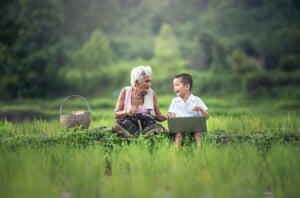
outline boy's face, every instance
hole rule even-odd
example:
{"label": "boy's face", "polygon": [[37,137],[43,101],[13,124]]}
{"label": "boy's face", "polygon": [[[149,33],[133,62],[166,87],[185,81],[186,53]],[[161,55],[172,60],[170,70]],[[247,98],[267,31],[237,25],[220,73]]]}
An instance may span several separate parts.
{"label": "boy's face", "polygon": [[174,91],[176,94],[178,96],[183,98],[185,96],[190,94],[190,85],[188,84],[183,84],[181,80],[181,78],[175,78],[173,81],[173,85]]}

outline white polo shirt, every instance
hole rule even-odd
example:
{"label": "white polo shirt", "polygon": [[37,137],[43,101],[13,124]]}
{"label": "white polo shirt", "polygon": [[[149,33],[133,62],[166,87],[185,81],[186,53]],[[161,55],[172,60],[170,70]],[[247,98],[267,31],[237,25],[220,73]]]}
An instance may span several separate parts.
{"label": "white polo shirt", "polygon": [[168,112],[175,113],[176,117],[183,117],[196,116],[200,116],[202,115],[200,111],[193,111],[192,109],[197,105],[199,106],[206,111],[208,110],[208,109],[204,102],[198,97],[191,94],[189,98],[186,103],[183,101],[181,97],[176,97],[172,99]]}

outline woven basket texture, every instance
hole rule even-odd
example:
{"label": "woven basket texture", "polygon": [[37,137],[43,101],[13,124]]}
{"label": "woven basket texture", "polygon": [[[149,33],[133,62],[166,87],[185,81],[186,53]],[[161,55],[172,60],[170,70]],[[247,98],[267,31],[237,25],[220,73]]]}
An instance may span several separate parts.
{"label": "woven basket texture", "polygon": [[[78,127],[80,126],[85,129],[88,129],[90,125],[91,121],[91,114],[90,107],[87,101],[83,96],[77,95],[70,95],[72,96],[68,96],[61,104],[60,109],[60,121],[63,127],[68,128]],[[88,109],[88,111],[80,112],[81,113],[63,114],[62,111],[63,103],[71,97],[80,97],[86,102]]]}
{"label": "woven basket texture", "polygon": [[62,125],[63,126],[67,128],[71,128],[79,126],[81,126],[86,129],[89,128],[91,121],[91,112],[84,112],[84,113],[77,115],[79,114],[70,114],[60,115],[60,121]]}

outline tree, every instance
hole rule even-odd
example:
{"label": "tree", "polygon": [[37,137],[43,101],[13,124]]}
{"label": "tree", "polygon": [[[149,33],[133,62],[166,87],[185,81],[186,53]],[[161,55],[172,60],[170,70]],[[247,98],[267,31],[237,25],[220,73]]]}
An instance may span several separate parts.
{"label": "tree", "polygon": [[157,69],[161,72],[160,73],[159,75],[163,75],[164,73],[168,71],[168,72],[172,71],[173,72],[182,70],[185,66],[186,63],[185,63],[181,57],[178,44],[177,39],[173,33],[172,29],[170,25],[165,23],[166,24],[163,24],[160,30],[159,35],[155,38],[154,55],[154,60],[156,61],[153,66],[154,70]]}
{"label": "tree", "polygon": [[155,48],[154,50],[155,58],[159,59],[159,60],[164,62],[166,61],[170,61],[180,57],[179,49],[178,45],[177,40],[174,34],[173,34],[171,26],[168,24],[163,24],[161,27],[159,34],[156,38],[155,43]]}
{"label": "tree", "polygon": [[229,54],[227,58],[230,65],[233,71],[242,76],[248,73],[258,72],[262,72],[263,70],[263,68],[259,61],[253,58],[249,57],[241,50],[236,49],[230,54]]}
{"label": "tree", "polygon": [[244,44],[246,43],[250,44],[250,53],[255,53],[247,55],[254,55],[261,57],[265,57],[267,69],[274,69],[278,67],[280,56],[288,54],[299,54],[299,48],[297,48],[299,41],[299,20],[300,12],[298,3],[293,0],[288,0],[284,1],[280,0],[267,1],[251,0],[239,0],[241,1],[232,0],[222,1],[212,0],[210,4],[209,11],[206,19],[202,21],[201,25],[206,27],[210,32],[214,32],[218,37],[228,41],[234,47],[239,46],[242,39]]}
{"label": "tree", "polygon": [[21,11],[19,20],[20,28],[19,28],[14,50],[16,54],[16,58],[10,71],[10,75],[15,75],[16,82],[13,87],[9,88],[16,90],[11,97],[39,97],[49,95],[46,93],[59,87],[59,81],[57,73],[59,69],[64,63],[64,55],[60,45],[61,29],[64,19],[61,1],[57,0],[46,0],[42,1],[30,0],[21,0]]}
{"label": "tree", "polygon": [[72,64],[73,65],[84,70],[89,69],[97,69],[99,66],[108,64],[112,61],[113,55],[108,38],[106,36],[100,29],[96,29],[92,34],[91,36],[83,46],[83,47],[78,50],[74,54],[71,58]]}
{"label": "tree", "polygon": [[[226,60],[227,48],[220,40],[218,40],[216,36],[210,33],[202,32],[199,36],[199,46],[202,51],[205,66],[210,68],[214,71],[220,72],[221,71],[227,70],[230,68],[229,67]],[[199,70],[201,66],[202,65],[199,65]]]}
{"label": "tree", "polygon": [[10,94],[10,90],[11,84],[14,84],[15,78],[14,76],[10,76],[11,65],[15,58],[15,55],[12,49],[15,42],[18,29],[18,25],[16,20],[17,14],[17,9],[14,9],[18,6],[16,1],[5,0],[0,3],[0,38],[0,83],[1,97],[3,98]]}

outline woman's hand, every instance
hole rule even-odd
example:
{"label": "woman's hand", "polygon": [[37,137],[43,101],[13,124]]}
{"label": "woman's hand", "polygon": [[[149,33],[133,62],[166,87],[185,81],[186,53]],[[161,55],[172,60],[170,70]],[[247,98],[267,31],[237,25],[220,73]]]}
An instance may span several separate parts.
{"label": "woman's hand", "polygon": [[167,117],[167,118],[171,118],[176,117],[176,114],[172,112],[168,112]]}
{"label": "woman's hand", "polygon": [[132,116],[136,114],[137,112],[138,111],[134,108],[131,108],[126,110],[126,115],[128,116]]}

